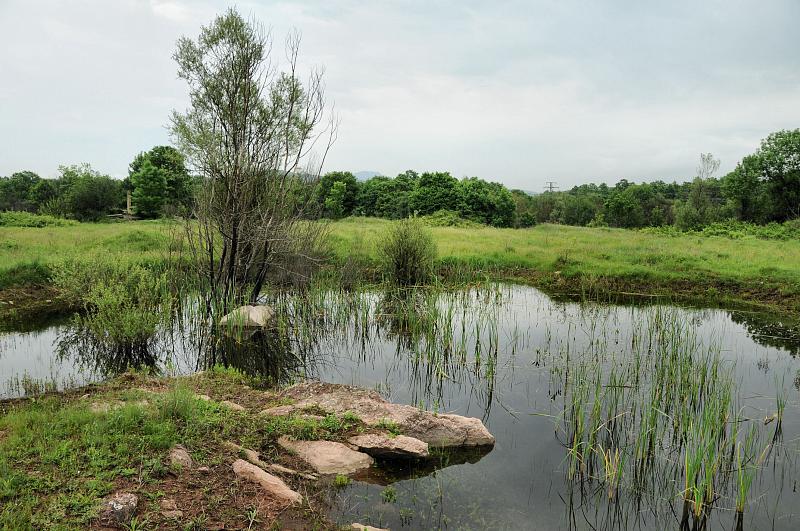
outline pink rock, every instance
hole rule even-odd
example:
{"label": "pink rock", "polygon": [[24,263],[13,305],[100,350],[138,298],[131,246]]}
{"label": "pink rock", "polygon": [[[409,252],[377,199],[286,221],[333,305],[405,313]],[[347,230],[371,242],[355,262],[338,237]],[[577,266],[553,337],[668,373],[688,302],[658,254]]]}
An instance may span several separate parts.
{"label": "pink rock", "polygon": [[288,487],[281,479],[268,473],[259,467],[241,459],[237,459],[233,464],[234,473],[239,477],[257,484],[261,486],[264,491],[277,498],[291,504],[300,504],[302,501],[302,496],[297,492]]}
{"label": "pink rock", "polygon": [[322,474],[351,474],[372,465],[374,461],[369,455],[351,449],[341,443],[330,441],[296,441],[284,436],[278,439],[278,444],[283,448],[296,454],[310,465],[313,469]]}

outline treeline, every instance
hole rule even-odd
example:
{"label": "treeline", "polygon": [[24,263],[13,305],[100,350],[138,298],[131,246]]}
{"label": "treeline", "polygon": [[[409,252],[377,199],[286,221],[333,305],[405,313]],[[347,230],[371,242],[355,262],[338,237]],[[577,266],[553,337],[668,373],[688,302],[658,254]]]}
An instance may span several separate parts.
{"label": "treeline", "polygon": [[128,177],[123,180],[116,179],[95,170],[88,164],[61,166],[55,179],[43,178],[31,171],[17,172],[8,177],[0,177],[0,211],[24,211],[83,221],[97,221],[105,218],[110,214],[120,214],[127,208],[127,193],[131,191],[133,212],[141,218],[152,218],[181,212],[191,205],[193,199],[194,181],[186,168],[184,158],[176,149],[169,146],[158,146],[149,151],[138,154],[130,164]]}
{"label": "treeline", "polygon": [[[800,218],[800,129],[775,132],[764,139],[756,152],[747,156],[727,176],[715,177],[720,163],[709,154],[703,154],[694,180],[682,183],[657,181],[635,184],[623,179],[613,186],[602,184],[584,184],[566,191],[532,194],[474,177],[457,179],[446,172],[417,172],[409,170],[394,177],[376,176],[362,182],[349,172],[340,171],[327,173],[314,184],[303,185],[305,201],[316,207],[306,211],[308,215],[336,219],[348,216],[370,216],[394,219],[428,215],[444,211],[475,222],[500,227],[527,227],[540,223],[633,228],[673,226],[680,230],[698,230],[717,222],[732,220],[758,224]],[[159,146],[139,154],[130,165],[129,177],[122,181],[100,174],[87,165],[61,167],[57,179],[43,179],[31,172],[20,172],[0,180],[0,210],[25,210],[86,221],[99,219],[125,207],[127,191],[131,191],[134,214],[145,218],[184,212],[191,205],[196,182],[187,171],[183,156],[172,147]]]}

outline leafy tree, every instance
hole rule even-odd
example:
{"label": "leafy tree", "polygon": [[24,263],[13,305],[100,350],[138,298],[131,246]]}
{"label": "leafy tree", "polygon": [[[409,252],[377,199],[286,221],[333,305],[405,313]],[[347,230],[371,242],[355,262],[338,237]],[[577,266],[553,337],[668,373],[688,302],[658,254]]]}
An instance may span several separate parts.
{"label": "leafy tree", "polygon": [[351,172],[341,171],[334,171],[326,174],[320,178],[315,194],[318,202],[321,206],[326,208],[328,197],[337,182],[344,184],[344,192],[341,198],[334,200],[334,202],[339,201],[341,206],[341,213],[335,216],[330,213],[326,212],[326,214],[332,217],[340,217],[350,215],[354,212],[357,204],[357,197],[359,189],[359,184],[356,178]]}
{"label": "leafy tree", "polygon": [[459,194],[457,189],[458,181],[447,172],[426,172],[421,175],[416,182],[416,186],[409,196],[409,208],[418,215],[427,215],[439,210],[458,210]]}
{"label": "leafy tree", "polygon": [[60,201],[62,205],[64,215],[82,221],[97,221],[120,206],[123,200],[121,182],[113,179],[94,170],[87,163],[78,165],[64,166],[59,167],[60,176],[58,185]]}
{"label": "leafy tree", "polygon": [[132,203],[135,213],[139,216],[145,218],[154,218],[161,215],[167,198],[167,171],[153,164],[149,158],[144,158],[137,166],[136,171],[131,174],[130,180],[133,187],[132,198]]}
{"label": "leafy tree", "polygon": [[776,131],[762,141],[761,146],[757,154],[762,175],[765,181],[774,205],[773,218],[780,221],[793,218],[800,217],[800,129]]}
{"label": "leafy tree", "polygon": [[[193,197],[193,181],[187,169],[184,156],[176,149],[170,146],[156,146],[149,151],[139,153],[129,165],[129,178],[124,186],[128,185],[133,193],[135,185],[132,181],[132,176],[140,170],[143,164],[147,161],[161,172],[164,178],[163,192],[159,195],[163,196],[163,204],[184,209],[190,207]],[[152,192],[146,195],[153,196]]]}
{"label": "leafy tree", "polygon": [[772,218],[772,210],[770,198],[770,191],[762,177],[761,159],[756,155],[750,155],[743,158],[736,168],[722,179],[722,186],[723,194],[731,205],[737,219],[750,222],[763,223]]}
{"label": "leafy tree", "polygon": [[[257,21],[247,21],[234,9],[230,9],[202,28],[198,39],[180,38],[174,57],[178,65],[178,75],[188,83],[190,104],[186,112],[173,112],[172,134],[192,166],[201,172],[201,185],[196,198],[196,219],[187,224],[187,249],[195,257],[197,280],[202,287],[203,307],[207,323],[215,323],[234,306],[258,300],[265,285],[278,280],[306,281],[320,262],[320,245],[327,232],[322,224],[305,222],[308,205],[298,203],[306,194],[311,169],[310,150],[315,145],[325,147],[325,140],[317,142],[324,133],[329,148],[335,133],[335,120],[328,129],[318,127],[326,117],[323,78],[321,72],[312,72],[304,84],[299,75],[299,35],[292,35],[287,39],[285,54],[273,57],[271,37]],[[280,64],[280,57],[286,57],[286,64]]]}
{"label": "leafy tree", "polygon": [[325,200],[325,211],[331,218],[336,219],[343,217],[345,210],[345,198],[347,194],[347,186],[345,182],[341,181],[335,181]]}
{"label": "leafy tree", "polygon": [[42,179],[36,173],[29,171],[17,172],[6,178],[0,178],[0,210],[37,211],[38,204],[31,192]]}
{"label": "leafy tree", "polygon": [[512,226],[514,218],[514,201],[510,193],[505,187],[498,183],[491,183],[475,177],[460,180],[457,187],[459,201],[458,208],[461,217],[482,223],[503,227]]}

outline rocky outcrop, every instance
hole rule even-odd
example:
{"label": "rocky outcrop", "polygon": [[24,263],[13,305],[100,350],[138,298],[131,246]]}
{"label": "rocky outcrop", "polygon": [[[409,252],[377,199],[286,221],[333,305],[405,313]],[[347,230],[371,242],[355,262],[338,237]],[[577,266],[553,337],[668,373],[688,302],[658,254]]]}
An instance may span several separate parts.
{"label": "rocky outcrop", "polygon": [[233,464],[234,473],[239,477],[257,484],[268,494],[280,500],[290,504],[300,504],[302,501],[302,496],[297,492],[288,487],[281,479],[268,473],[259,467],[242,459],[237,459]]}
{"label": "rocky outcrop", "polygon": [[263,328],[271,325],[275,318],[275,312],[271,307],[264,305],[260,305],[254,306],[250,305],[246,305],[235,309],[220,320],[219,325],[224,326],[250,328]]}
{"label": "rocky outcrop", "polygon": [[287,389],[281,394],[282,398],[290,399],[294,403],[263,410],[264,414],[280,416],[296,413],[308,408],[318,408],[339,415],[349,412],[355,413],[363,422],[370,426],[380,426],[389,423],[395,424],[403,434],[426,442],[432,447],[457,447],[494,445],[495,439],[479,419],[452,414],[435,414],[412,406],[391,403],[385,400],[375,391],[349,386],[316,382],[303,382]]}
{"label": "rocky outcrop", "polygon": [[366,434],[348,438],[348,442],[363,452],[378,458],[401,459],[417,459],[429,457],[429,449],[427,443],[418,439],[404,435],[392,436],[385,434]]}
{"label": "rocky outcrop", "polygon": [[136,511],[138,504],[138,498],[135,494],[129,493],[115,493],[105,500],[101,515],[101,520],[105,523],[120,526],[127,526]]}
{"label": "rocky outcrop", "polygon": [[321,474],[341,474],[348,475],[370,467],[374,461],[369,455],[351,449],[341,443],[329,441],[296,441],[284,436],[278,439],[278,443],[282,448],[295,454],[306,462],[317,472]]}

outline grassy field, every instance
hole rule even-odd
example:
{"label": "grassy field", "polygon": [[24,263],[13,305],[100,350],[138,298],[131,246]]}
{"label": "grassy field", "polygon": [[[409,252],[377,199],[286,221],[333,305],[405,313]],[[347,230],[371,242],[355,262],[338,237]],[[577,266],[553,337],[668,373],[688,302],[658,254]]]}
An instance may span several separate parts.
{"label": "grassy field", "polygon": [[[443,274],[468,279],[482,276],[527,282],[552,292],[594,295],[632,293],[703,299],[710,303],[755,303],[785,312],[800,311],[800,240],[785,241],[688,235],[672,236],[618,229],[542,225],[529,229],[432,227],[439,251],[440,269]],[[63,227],[17,228],[0,227],[0,301],[9,301],[23,286],[46,286],[53,269],[67,259],[130,261],[156,263],[165,260],[175,225],[165,222],[130,222],[110,224],[83,224]],[[390,221],[368,218],[350,218],[331,224],[333,262],[353,257],[368,266],[376,260],[376,245]]]}

